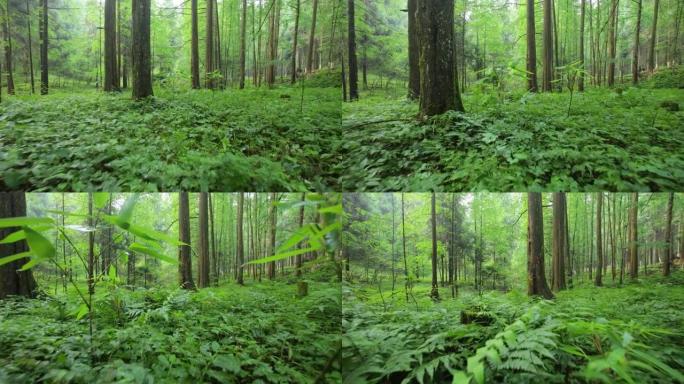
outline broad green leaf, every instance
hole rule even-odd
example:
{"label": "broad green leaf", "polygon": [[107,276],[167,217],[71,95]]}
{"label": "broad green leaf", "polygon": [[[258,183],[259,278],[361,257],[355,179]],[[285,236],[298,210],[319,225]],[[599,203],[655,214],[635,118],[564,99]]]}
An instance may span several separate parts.
{"label": "broad green leaf", "polygon": [[127,230],[132,233],[143,238],[150,240],[155,240],[162,241],[176,246],[185,245],[180,240],[172,236],[147,228],[131,224]]}
{"label": "broad green leaf", "polygon": [[460,370],[457,370],[454,374],[454,375],[452,379],[452,384],[469,384],[470,382],[470,377],[464,372]]}
{"label": "broad green leaf", "polygon": [[111,280],[115,280],[117,276],[116,271],[116,269],[114,265],[110,265],[109,267],[108,274],[108,278]]}
{"label": "broad green leaf", "polygon": [[7,244],[16,242],[25,239],[25,232],[22,230],[18,230],[6,236],[4,239],[0,240],[0,244]]}
{"label": "broad green leaf", "polygon": [[301,254],[317,250],[314,248],[305,248],[303,249],[298,249],[291,251],[280,253],[267,257],[253,260],[243,265],[256,264],[262,264],[287,258]]}
{"label": "broad green leaf", "polygon": [[318,210],[318,212],[322,213],[326,213],[343,214],[343,208],[342,204],[339,204],[327,207],[323,207]]}
{"label": "broad green leaf", "polygon": [[89,311],[88,306],[84,303],[80,305],[77,313],[76,314],[76,319],[79,320],[89,313]]}
{"label": "broad green leaf", "polygon": [[146,245],[137,242],[130,245],[129,248],[131,251],[140,252],[148,255],[168,263],[174,264],[178,264],[177,260],[171,257],[167,256],[156,250]]}
{"label": "broad green leaf", "polygon": [[9,218],[0,218],[0,228],[18,227],[31,226],[45,224],[52,224],[54,223],[53,219],[45,217],[13,217]]}
{"label": "broad green leaf", "polygon": [[30,269],[37,265],[39,263],[46,260],[47,259],[32,258],[18,270],[23,271],[25,271]]}
{"label": "broad green leaf", "polygon": [[134,194],[128,198],[125,202],[122,208],[119,213],[116,217],[116,222],[115,224],[124,229],[128,229],[133,212],[139,196],[138,194]]}
{"label": "broad green leaf", "polygon": [[467,371],[472,374],[475,380],[479,384],[484,384],[484,364],[476,356],[472,356],[467,359]]}
{"label": "broad green leaf", "polygon": [[41,234],[34,230],[29,227],[25,227],[24,230],[27,242],[31,251],[37,258],[42,259],[48,259],[54,257],[56,253],[55,249],[51,242]]}
{"label": "broad green leaf", "polygon": [[19,253],[1,258],[0,259],[0,266],[4,265],[23,258],[29,257],[31,256],[31,252],[23,252]]}
{"label": "broad green leaf", "polygon": [[109,201],[110,193],[106,192],[96,192],[98,193],[93,193],[93,203],[94,207],[98,209],[102,209],[107,203]]}

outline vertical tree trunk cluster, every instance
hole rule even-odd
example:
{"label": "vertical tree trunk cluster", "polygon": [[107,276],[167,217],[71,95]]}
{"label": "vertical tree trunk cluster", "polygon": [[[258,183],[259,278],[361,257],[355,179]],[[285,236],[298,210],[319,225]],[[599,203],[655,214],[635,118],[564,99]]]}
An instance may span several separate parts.
{"label": "vertical tree trunk cluster", "polygon": [[105,0],[104,19],[105,46],[104,53],[104,64],[105,68],[103,89],[106,92],[120,91],[120,87],[119,83],[120,79],[118,71],[117,37],[116,28],[117,21],[116,10],[116,0]]}
{"label": "vertical tree trunk cluster", "polygon": [[584,55],[585,47],[585,39],[584,35],[585,33],[585,16],[586,0],[581,0],[580,21],[579,51],[579,60],[580,70],[578,82],[578,91],[582,92],[585,90],[585,86],[584,82],[585,78],[585,53]]}
{"label": "vertical tree trunk cluster", "polygon": [[542,88],[544,92],[552,92],[552,85],[554,69],[553,64],[554,59],[553,57],[554,53],[553,38],[553,7],[552,0],[543,0],[543,67]]}
{"label": "vertical tree trunk cluster", "polygon": [[642,0],[635,0],[637,8],[637,13],[636,28],[634,38],[633,54],[632,63],[632,84],[637,85],[639,81],[639,57],[640,35],[641,26],[642,4]]}
{"label": "vertical tree trunk cluster", "polygon": [[408,10],[408,50],[409,72],[409,91],[408,95],[409,99],[418,99],[420,96],[420,47],[419,42],[417,14],[418,4],[418,0],[408,0],[407,8]]}
{"label": "vertical tree trunk cluster", "polygon": [[214,41],[214,0],[207,0],[206,5],[206,20],[205,33],[206,31],[205,40],[205,84],[207,89],[214,89],[215,85],[214,78],[214,48],[215,50]]}
{"label": "vertical tree trunk cluster", "polygon": [[245,85],[246,71],[246,31],[247,23],[246,25],[247,13],[247,0],[242,0],[242,16],[240,22],[241,23],[240,30],[240,36],[239,59],[239,89],[244,89]]}
{"label": "vertical tree trunk cluster", "polygon": [[192,275],[191,246],[190,223],[190,217],[189,198],[187,192],[179,192],[179,216],[178,220],[179,224],[179,240],[183,243],[179,247],[179,284],[184,289],[195,289],[195,286]]}
{"label": "vertical tree trunk cluster", "polygon": [[528,91],[533,92],[538,92],[536,61],[537,63],[536,50],[535,4],[535,0],[527,0],[526,7],[526,28],[527,56],[526,65],[528,84]]}
{"label": "vertical tree trunk cluster", "polygon": [[436,195],[433,191],[431,197],[431,224],[432,246],[431,264],[432,276],[432,284],[431,291],[430,295],[433,300],[439,300],[438,286],[437,271],[437,244],[436,221]]}
{"label": "vertical tree trunk cluster", "polygon": [[550,299],[554,297],[547,283],[544,270],[544,255],[543,251],[544,245],[543,224],[542,201],[541,193],[528,193],[528,291],[528,295],[533,296],[541,296],[546,299]]}
{"label": "vertical tree trunk cluster", "polygon": [[238,198],[237,214],[236,233],[236,257],[237,261],[236,270],[236,280],[239,285],[244,285],[244,273],[243,269],[244,259],[244,251],[243,228],[244,204],[244,192],[240,192]]}
{"label": "vertical tree trunk cluster", "polygon": [[42,0],[42,8],[40,28],[40,54],[41,76],[41,95],[47,95],[49,87],[48,82],[49,78],[48,73],[48,8],[47,4],[48,0]]}
{"label": "vertical tree trunk cluster", "polygon": [[358,100],[359,96],[358,91],[358,68],[356,50],[355,20],[355,9],[354,0],[348,0],[348,34],[349,68],[349,100],[351,101]]}
{"label": "vertical tree trunk cluster", "polygon": [[307,60],[307,73],[312,73],[314,70],[314,64],[315,42],[316,42],[315,37],[315,33],[317,20],[318,6],[318,0],[313,0],[312,21],[311,28],[309,38],[309,50]]}
{"label": "vertical tree trunk cluster", "polygon": [[603,194],[599,192],[597,195],[597,205],[596,228],[596,238],[597,260],[597,267],[595,279],[595,286],[602,286],[602,281],[604,261],[603,249],[602,228]]}
{"label": "vertical tree trunk cluster", "polygon": [[638,193],[632,193],[631,204],[629,208],[628,233],[629,258],[630,266],[630,278],[634,280],[638,278],[638,243],[637,245],[638,237],[637,225],[638,217]]}
{"label": "vertical tree trunk cluster", "polygon": [[[291,61],[291,83],[295,85],[297,78],[297,55],[298,49],[299,27],[301,4],[301,0],[295,0],[295,21],[293,33],[293,45]],[[342,66],[342,71],[344,71],[344,63]],[[343,85],[345,84],[345,80],[343,78]]]}
{"label": "vertical tree trunk cluster", "polygon": [[198,288],[204,288],[210,286],[209,273],[210,268],[209,251],[209,223],[208,200],[208,192],[201,192],[199,195],[199,244],[198,251],[199,255],[198,260]]}
{"label": "vertical tree trunk cluster", "polygon": [[558,291],[566,289],[566,280],[565,282],[566,270],[565,262],[569,254],[567,238],[568,238],[567,217],[567,203],[565,193],[560,192],[558,193],[553,193],[553,221],[552,244],[552,287],[553,291]]}

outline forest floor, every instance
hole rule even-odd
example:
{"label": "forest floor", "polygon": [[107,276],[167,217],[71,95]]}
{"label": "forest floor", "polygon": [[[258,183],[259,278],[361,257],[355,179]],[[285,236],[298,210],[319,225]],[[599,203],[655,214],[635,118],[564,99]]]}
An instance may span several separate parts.
{"label": "forest floor", "polygon": [[339,350],[340,336],[340,283],[309,283],[309,297],[295,299],[296,286],[278,282],[240,286],[233,284],[204,289],[194,293],[180,290],[111,288],[97,293],[94,302],[94,324],[93,341],[89,342],[89,324],[87,315],[78,320],[74,317],[81,303],[75,292],[29,300],[19,299],[0,301],[0,383],[66,382],[73,383],[103,383],[120,382],[143,383],[215,382],[228,383],[293,383],[340,382]]}
{"label": "forest floor", "polygon": [[[552,301],[528,298],[525,294],[515,290],[506,293],[486,290],[480,295],[469,287],[460,291],[457,299],[452,299],[448,288],[440,288],[441,301],[436,303],[429,299],[430,284],[425,282],[416,284],[410,299],[406,303],[403,281],[398,282],[394,296],[386,278],[381,295],[377,285],[345,283],[343,287],[343,376],[346,383],[420,382],[453,383],[467,383],[470,377],[474,383],[596,383],[684,383],[684,315],[684,271],[677,271],[669,278],[663,278],[657,271],[637,282],[618,287],[609,277],[604,278],[605,287],[597,288],[586,282],[569,290],[558,292]],[[465,319],[461,316],[464,309],[469,316]]]}
{"label": "forest floor", "polygon": [[[338,182],[343,190],[385,191],[390,190],[420,191],[433,190],[462,191],[495,190],[499,192],[527,190],[621,191],[652,190],[682,190],[684,185],[684,89],[654,89],[628,88],[623,91],[592,89],[584,93],[575,93],[569,110],[570,93],[532,94],[522,92],[498,94],[495,90],[479,91],[472,89],[464,94],[465,114],[450,112],[423,122],[417,122],[418,103],[406,100],[404,88],[388,88],[363,92],[359,102],[345,103],[343,110],[343,134],[345,139],[337,153],[336,168],[341,176]],[[681,111],[675,112],[661,106],[667,101],[678,103]]]}
{"label": "forest floor", "polygon": [[108,95],[93,90],[59,91],[47,96],[17,96],[5,99],[0,106],[0,189],[140,191],[185,189],[190,190],[322,190],[322,168],[331,151],[333,137],[339,137],[341,116],[339,87],[315,87],[305,84],[304,95],[300,86],[284,86],[273,90],[261,89],[229,90],[212,92],[207,90],[183,91],[157,88],[155,98],[142,102],[131,101],[130,92]]}

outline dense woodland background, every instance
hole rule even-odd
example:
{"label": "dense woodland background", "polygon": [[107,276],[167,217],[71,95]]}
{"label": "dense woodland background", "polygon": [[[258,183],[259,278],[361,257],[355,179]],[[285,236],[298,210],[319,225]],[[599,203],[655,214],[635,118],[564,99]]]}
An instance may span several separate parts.
{"label": "dense woodland background", "polygon": [[338,195],[255,193],[223,194],[159,194],[133,195],[107,193],[83,194],[37,194],[9,193],[1,194],[0,238],[0,362],[0,381],[31,382],[39,379],[54,382],[150,382],[157,381],[246,382],[332,382],[339,379],[339,282],[341,268],[336,259],[341,209]]}
{"label": "dense woodland background", "polygon": [[478,193],[460,194],[345,194],[346,220],[343,252],[345,258],[343,372],[345,382],[454,382],[459,383],[540,382],[683,382],[681,339],[682,256],[684,252],[683,213],[680,194],[553,193],[503,194]]}

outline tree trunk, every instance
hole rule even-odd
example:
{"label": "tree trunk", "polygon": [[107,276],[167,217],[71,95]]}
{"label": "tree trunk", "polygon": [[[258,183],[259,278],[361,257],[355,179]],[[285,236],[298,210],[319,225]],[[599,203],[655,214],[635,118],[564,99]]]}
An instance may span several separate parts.
{"label": "tree trunk", "polygon": [[15,90],[13,78],[12,51],[12,42],[10,32],[10,23],[9,4],[6,4],[5,13],[5,19],[3,25],[3,32],[5,47],[4,46],[5,54],[5,67],[7,74],[7,91],[9,95],[15,95]]}
{"label": "tree trunk", "polygon": [[554,297],[547,283],[544,270],[544,255],[543,250],[544,246],[542,200],[541,193],[528,193],[528,292],[529,296],[539,295],[546,299],[551,299]]}
{"label": "tree trunk", "polygon": [[[268,254],[272,255],[276,254],[276,242],[277,220],[277,193],[271,193],[271,199],[269,207],[269,215],[270,219],[269,236],[270,237],[269,250]],[[269,262],[268,273],[269,279],[273,280],[276,276],[276,266],[275,261]]]}
{"label": "tree trunk", "polygon": [[244,285],[243,269],[244,259],[243,225],[244,207],[244,192],[240,192],[238,198],[237,216],[236,233],[236,241],[237,245],[236,250],[236,280],[239,285]]}
{"label": "tree trunk", "polygon": [[419,39],[417,25],[417,4],[418,0],[408,0],[407,8],[408,10],[408,50],[409,72],[409,90],[408,95],[409,99],[418,99],[420,96],[420,52]]}
{"label": "tree trunk", "polygon": [[295,85],[297,78],[297,57],[299,28],[300,14],[301,4],[301,0],[296,0],[295,13],[295,21],[293,35],[293,47],[291,61],[291,83]]}
{"label": "tree trunk", "polygon": [[35,81],[34,77],[33,56],[32,39],[31,26],[31,22],[29,0],[26,0],[27,27],[28,47],[27,46],[28,53],[29,69],[30,75],[31,95],[35,94]]}
{"label": "tree trunk", "polygon": [[580,23],[580,30],[579,34],[580,39],[579,44],[579,60],[580,70],[578,82],[578,91],[582,93],[585,89],[584,81],[585,77],[584,70],[585,72],[585,57],[584,53],[585,49],[584,39],[585,31],[585,16],[586,0],[581,0]]}
{"label": "tree trunk", "polygon": [[185,244],[179,246],[179,283],[182,289],[196,289],[192,276],[191,242],[190,223],[190,218],[189,197],[187,192],[179,192],[179,216],[178,220],[179,224],[179,241]]}
{"label": "tree trunk", "polygon": [[527,0],[526,12],[527,14],[527,69],[528,91],[533,92],[537,92],[538,90],[537,80],[536,55],[536,43],[535,20],[535,0]]}
{"label": "tree trunk", "polygon": [[116,0],[105,0],[104,17],[104,32],[105,36],[104,51],[104,67],[105,71],[103,88],[105,92],[119,91],[118,83],[117,66],[116,41]]}
{"label": "tree trunk", "polygon": [[151,70],[150,37],[150,0],[132,0],[132,26],[131,35],[133,40],[132,45],[132,68],[133,86],[132,95],[135,100],[142,99],[153,95],[152,87]]}
{"label": "tree trunk", "polygon": [[553,13],[553,9],[551,0],[543,0],[543,71],[542,88],[544,92],[552,92],[553,68],[553,19],[552,21]]}
{"label": "tree trunk", "polygon": [[597,258],[597,262],[598,266],[596,270],[595,283],[596,286],[602,286],[602,275],[604,263],[603,252],[602,229],[602,220],[603,198],[603,193],[599,192],[597,195],[597,204],[596,227],[596,240]]}
{"label": "tree trunk", "polygon": [[307,73],[311,73],[313,70],[313,63],[315,40],[315,33],[317,18],[318,0],[313,0],[312,21],[310,33],[309,38],[309,48],[307,60]]}
{"label": "tree trunk", "polygon": [[[300,207],[298,227],[301,228],[303,227],[304,219],[304,207],[305,209],[304,203],[306,199],[306,193],[302,193],[301,198],[302,205]],[[296,276],[299,278],[302,274],[302,254],[295,255],[295,266]],[[300,245],[300,248],[304,246]]]}
{"label": "tree trunk", "polygon": [[192,89],[198,89],[202,86],[200,84],[199,71],[199,53],[198,30],[198,0],[191,0],[191,73]]}
{"label": "tree trunk", "polygon": [[609,24],[609,33],[608,42],[609,46],[608,71],[608,76],[607,83],[609,87],[613,87],[615,82],[615,74],[616,46],[616,29],[617,17],[616,13],[618,4],[618,0],[612,0],[611,8],[609,16],[610,17]]}
{"label": "tree trunk", "polygon": [[[247,0],[243,0],[242,5],[242,12],[240,32],[239,62],[239,89],[244,89],[245,85],[246,57],[246,34],[247,4]],[[239,271],[242,271],[241,267]]]}
{"label": "tree trunk", "polygon": [[659,8],[659,0],[654,0],[654,11],[652,28],[651,33],[651,40],[649,49],[648,64],[648,69],[651,74],[655,69],[655,49],[657,42],[657,27]]}
{"label": "tree trunk", "polygon": [[638,216],[638,193],[632,193],[631,205],[629,211],[629,249],[630,271],[630,279],[638,279],[638,246],[637,242],[638,238],[637,226]]}
{"label": "tree trunk", "polygon": [[205,48],[205,85],[207,89],[214,89],[214,81],[213,77],[214,67],[214,38],[214,0],[207,0],[206,5]]}
{"label": "tree trunk", "polygon": [[199,195],[199,224],[198,275],[198,287],[203,288],[208,287],[210,283],[209,278],[209,241],[208,218],[208,194],[202,191]]}
{"label": "tree trunk", "polygon": [[642,0],[635,0],[637,5],[637,10],[636,31],[635,31],[632,64],[632,84],[637,85],[639,81],[639,52],[640,36],[641,24],[642,4]]}
{"label": "tree trunk", "polygon": [[566,257],[566,238],[567,234],[566,219],[567,214],[565,201],[566,195],[560,191],[559,193],[553,193],[553,221],[552,244],[552,289],[555,291],[566,289],[565,276],[565,270],[564,265]]}
{"label": "tree trunk", "polygon": [[663,276],[669,276],[674,252],[673,251],[672,219],[673,213],[673,207],[674,193],[669,193],[668,203],[667,208],[666,223],[665,232],[665,240],[667,243],[666,249],[664,250],[663,265]]}
{"label": "tree trunk", "polygon": [[453,40],[454,0],[435,0],[422,2],[418,5],[417,16],[420,44],[420,116],[431,116],[441,114],[449,110],[464,111],[457,84],[455,80],[457,76],[454,64]]}
{"label": "tree trunk", "polygon": [[42,8],[40,28],[40,53],[41,75],[41,95],[45,95],[48,94],[48,21],[48,13],[47,0],[42,0]]}
{"label": "tree trunk", "polygon": [[[21,259],[0,266],[0,300],[10,295],[16,295],[30,297],[35,297],[37,289],[37,285],[30,269],[25,271],[18,271],[27,260]],[[0,192],[0,218],[23,217],[27,215],[25,195],[24,192]],[[25,252],[30,252],[26,241],[19,241],[14,243],[0,244],[0,258],[6,257]],[[4,238],[20,229],[21,228],[0,228],[0,240]]]}
{"label": "tree trunk", "polygon": [[358,92],[358,68],[356,52],[355,20],[355,11],[354,0],[348,0],[348,39],[349,61],[349,101],[358,100],[359,97]]}
{"label": "tree trunk", "polygon": [[435,192],[432,192],[431,199],[431,222],[432,244],[432,256],[431,260],[432,274],[432,286],[430,295],[433,300],[438,300],[439,298],[438,288],[437,271],[437,245],[436,222],[436,196]]}

